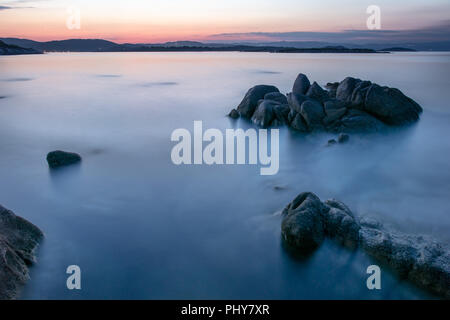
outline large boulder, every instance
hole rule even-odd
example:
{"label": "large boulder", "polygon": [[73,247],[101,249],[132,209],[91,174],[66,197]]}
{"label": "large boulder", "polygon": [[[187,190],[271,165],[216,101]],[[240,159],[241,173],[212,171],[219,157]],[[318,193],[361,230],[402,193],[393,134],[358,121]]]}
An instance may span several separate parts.
{"label": "large boulder", "polygon": [[345,108],[335,109],[330,109],[326,111],[326,115],[324,119],[323,120],[324,125],[328,126],[329,125],[335,122],[343,117],[347,112],[347,108],[343,107]]}
{"label": "large boulder", "polygon": [[288,93],[287,96],[288,103],[290,108],[295,111],[297,112],[301,112],[301,106],[303,103],[304,102],[310,100],[310,98],[305,95],[302,94]]}
{"label": "large boulder", "polygon": [[58,150],[48,153],[46,158],[49,166],[51,168],[55,168],[72,164],[76,163],[81,161],[81,157],[79,154],[75,153],[62,151],[61,150]]}
{"label": "large boulder", "polygon": [[283,211],[282,216],[281,231],[283,238],[287,244],[297,249],[302,253],[309,252],[320,245],[326,235],[344,245],[353,249],[359,247],[371,256],[382,263],[391,267],[400,277],[407,279],[420,286],[446,298],[450,298],[450,251],[448,246],[437,242],[432,239],[421,236],[408,235],[384,228],[382,224],[373,219],[364,218],[359,220],[344,203],[334,199],[330,199],[322,203],[317,196],[309,192],[300,193]]}
{"label": "large boulder", "polygon": [[258,85],[249,89],[240,104],[238,105],[237,110],[240,114],[242,116],[247,118],[251,118],[253,114],[256,109],[259,100],[264,99],[264,97],[267,93],[278,92],[280,91],[275,86],[267,85]]}
{"label": "large boulder", "polygon": [[309,88],[306,94],[306,96],[310,98],[318,101],[322,103],[330,98],[327,91],[321,88],[320,85],[319,86],[317,82],[314,82]]}
{"label": "large boulder", "polygon": [[281,104],[288,104],[288,102],[287,97],[283,94],[279,92],[269,92],[271,93],[267,93],[264,97],[264,100],[272,100],[277,102]]}
{"label": "large boulder", "polygon": [[307,76],[301,73],[300,73],[297,77],[294,83],[292,91],[293,94],[300,94],[305,95],[308,90],[310,86],[310,82]]}
{"label": "large boulder", "polygon": [[36,226],[24,219],[15,215],[12,211],[8,210],[0,205],[0,300],[17,298],[23,285],[28,281],[29,277],[28,267],[35,262],[35,250],[43,237],[43,233]]}
{"label": "large boulder", "polygon": [[422,108],[410,98],[406,96],[399,90],[394,88],[384,87],[374,84],[372,84],[368,89],[365,100],[365,110],[390,125],[401,125],[407,123],[413,122],[419,119],[419,115],[422,111]]}
{"label": "large boulder", "polygon": [[289,123],[288,116],[289,118],[290,107],[286,104],[278,104],[273,107],[274,116],[274,120],[272,121],[272,125],[278,126],[279,125],[287,124]]}
{"label": "large boulder", "polygon": [[331,128],[330,127],[331,131],[352,133],[361,132],[371,133],[381,131],[385,126],[383,122],[363,111],[355,109],[349,109],[347,113]]}
{"label": "large boulder", "polygon": [[252,118],[251,119],[254,123],[262,127],[266,127],[270,126],[274,118],[274,112],[273,107],[278,104],[277,102],[270,100],[261,100],[261,101],[253,114]]}
{"label": "large boulder", "polygon": [[350,100],[348,101],[350,105],[352,108],[363,109],[365,103],[366,95],[372,83],[369,81],[361,81],[356,84],[356,85],[352,93]]}
{"label": "large boulder", "polygon": [[346,108],[350,105],[349,104],[341,100],[333,99],[331,99],[324,102],[324,109],[327,114],[328,114],[328,111],[333,110],[339,109]]}
{"label": "large boulder", "polygon": [[344,245],[348,247],[355,247],[358,245],[359,235],[359,231],[360,227],[359,223],[353,214],[347,206],[343,203],[337,200],[333,199],[329,199],[324,202],[328,210],[324,216],[325,226],[325,230],[328,236],[335,238]]}
{"label": "large boulder", "polygon": [[328,91],[328,94],[330,98],[335,98],[336,96],[336,92],[339,85],[339,82],[335,82],[331,83],[330,82],[326,84],[325,87]]}
{"label": "large boulder", "polygon": [[312,130],[319,129],[323,129],[322,119],[326,116],[325,115],[323,107],[319,102],[312,100],[308,100],[304,102],[303,102],[301,106],[301,110],[300,112],[307,124],[309,129]]}
{"label": "large boulder", "polygon": [[361,80],[360,79],[356,79],[352,77],[348,77],[339,83],[339,84],[336,90],[336,99],[344,101],[350,101],[354,90],[357,84],[361,82]]}
{"label": "large boulder", "polygon": [[301,251],[303,253],[309,252],[319,246],[322,242],[324,238],[324,231],[323,214],[326,209],[318,197],[312,193],[306,192],[300,194],[290,203],[287,206],[282,213],[283,218],[281,228],[282,235],[285,242]]}
{"label": "large boulder", "polygon": [[303,117],[300,113],[294,112],[293,113],[291,109],[291,114],[290,112],[289,117],[293,116],[292,120],[290,122],[290,126],[294,129],[301,132],[309,132],[309,129]]}

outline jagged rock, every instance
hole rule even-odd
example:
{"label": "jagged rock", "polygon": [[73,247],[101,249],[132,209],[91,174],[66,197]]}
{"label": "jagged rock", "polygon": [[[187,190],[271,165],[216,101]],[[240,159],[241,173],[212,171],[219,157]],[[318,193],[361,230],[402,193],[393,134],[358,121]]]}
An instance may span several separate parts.
{"label": "jagged rock", "polygon": [[326,111],[326,115],[324,119],[323,118],[323,123],[327,126],[338,120],[347,113],[347,108],[341,108],[339,109],[330,109]]}
{"label": "jagged rock", "polygon": [[310,82],[307,76],[301,73],[297,76],[292,89],[292,93],[294,94],[298,94],[305,95],[308,90],[310,86]]}
{"label": "jagged rock", "polygon": [[50,168],[56,168],[62,166],[64,166],[76,163],[81,161],[81,157],[79,154],[57,150],[51,152],[47,154],[47,161]]}
{"label": "jagged rock", "polygon": [[289,106],[286,104],[280,104],[279,102],[272,100],[260,100],[260,102],[252,117],[252,121],[256,124],[262,127],[267,127],[273,125],[279,125],[284,124],[288,122],[288,114],[290,110]]}
{"label": "jagged rock", "polygon": [[448,246],[437,242],[432,239],[421,236],[408,235],[400,232],[386,229],[378,222],[373,219],[365,218],[359,222],[357,218],[345,204],[334,199],[328,200],[322,203],[317,196],[309,192],[305,192],[298,195],[282,212],[281,232],[284,240],[290,245],[302,252],[313,249],[319,246],[325,236],[335,239],[340,243],[351,248],[359,247],[367,253],[382,263],[391,267],[401,277],[446,298],[450,298],[450,250]]}
{"label": "jagged rock", "polygon": [[253,114],[252,118],[251,118],[254,123],[262,127],[268,127],[272,122],[274,118],[274,115],[273,106],[277,103],[271,100],[263,100],[261,101]]}
{"label": "jagged rock", "polygon": [[383,121],[391,125],[398,125],[413,122],[419,119],[419,115],[422,111],[422,109],[418,104],[408,97],[403,94],[400,90],[394,88],[382,87],[373,83],[368,89],[365,101],[365,105],[364,109],[368,112],[376,116]]}
{"label": "jagged rock", "polygon": [[339,82],[334,82],[332,83],[327,83],[325,86],[325,87],[328,91],[328,93],[329,97],[333,99],[334,98],[336,97],[337,88],[339,84]]}
{"label": "jagged rock", "polygon": [[0,205],[0,300],[7,299],[13,299],[17,298],[23,285],[28,281],[29,277],[28,266],[35,262],[35,250],[43,237],[43,233],[37,227],[21,217],[15,215],[12,211],[8,210]]}
{"label": "jagged rock", "polygon": [[325,116],[324,112],[323,107],[319,102],[311,100],[306,100],[308,101],[303,102],[301,106],[301,110],[300,112],[304,119],[310,130],[321,129],[323,129],[322,120]]}
{"label": "jagged rock", "polygon": [[343,203],[337,200],[333,199],[329,199],[323,203],[328,207],[328,211],[324,216],[326,234],[331,237],[335,238],[344,245],[348,247],[356,247],[358,243],[359,237],[359,232],[360,226],[357,220],[353,214],[347,206]]}
{"label": "jagged rock", "polygon": [[236,109],[232,109],[230,113],[227,115],[230,117],[234,119],[240,118],[238,117],[240,116],[238,111]]}
{"label": "jagged rock", "polygon": [[238,104],[237,110],[242,117],[251,118],[257,106],[259,100],[264,99],[264,96],[268,93],[275,92],[279,92],[278,88],[274,86],[268,85],[257,85],[248,90],[245,96],[239,105]]}
{"label": "jagged rock", "polygon": [[314,82],[309,88],[306,94],[306,96],[310,98],[318,101],[322,103],[327,100],[329,99],[328,92],[321,88],[317,83],[318,82]]}
{"label": "jagged rock", "polygon": [[333,99],[331,99],[324,102],[324,109],[326,114],[328,115],[328,112],[339,109],[347,108],[348,106],[349,105],[345,102],[340,100]]}
{"label": "jagged rock", "polygon": [[281,104],[288,104],[288,102],[287,97],[283,94],[279,92],[273,92],[269,93],[264,96],[264,100],[272,100],[280,103]]}
{"label": "jagged rock", "polygon": [[[300,113],[295,113],[295,115],[291,122],[290,121],[290,126],[294,129],[298,131],[304,132],[308,132],[309,130],[307,125],[303,117]],[[288,114],[291,115],[291,114],[292,113]]]}
{"label": "jagged rock", "polygon": [[288,93],[287,96],[288,103],[291,109],[297,112],[301,112],[301,106],[303,103],[304,102],[310,100],[306,95],[290,93]]}
{"label": "jagged rock", "polygon": [[287,124],[289,123],[288,118],[288,117],[290,110],[289,106],[286,104],[278,104],[280,105],[276,105],[273,107],[274,115],[274,119],[272,123],[272,125],[278,125]]}
{"label": "jagged rock", "polygon": [[337,90],[338,86],[339,86],[339,82],[329,82],[325,85],[325,89],[326,88],[329,90]]}
{"label": "jagged rock", "polygon": [[358,83],[362,81],[360,79],[356,79],[352,77],[348,77],[339,83],[339,85],[336,91],[336,99],[344,101],[350,101],[353,93],[353,91]]}
{"label": "jagged rock", "polygon": [[297,196],[282,212],[283,219],[281,228],[283,239],[290,245],[303,252],[307,252],[314,249],[320,245],[324,238],[324,229],[322,213],[326,209],[318,197],[312,193],[305,192]]}
{"label": "jagged rock", "polygon": [[[297,130],[306,131],[325,130],[331,132],[377,132],[389,126],[405,124],[418,120],[422,109],[418,104],[395,88],[382,87],[369,81],[348,77],[339,83],[327,83],[328,92],[315,82],[311,85],[307,77],[303,74],[299,74],[294,84],[293,91],[285,96],[274,86],[259,85],[250,89],[238,107],[237,112],[244,117],[251,118],[259,105],[266,101],[262,108],[254,118],[254,122],[262,126],[279,125],[286,124]],[[269,101],[273,104],[280,104],[284,106],[279,109],[265,108]],[[236,112],[232,111],[229,116],[236,117]],[[290,110],[285,109],[286,103]]]}
{"label": "jagged rock", "polygon": [[355,109],[349,109],[347,113],[342,117],[334,127],[332,131],[345,132],[349,133],[358,132],[376,132],[381,130],[385,127],[384,123],[367,113],[363,111]]}
{"label": "jagged rock", "polygon": [[369,81],[361,81],[356,84],[356,85],[349,101],[350,105],[352,108],[363,109],[364,107],[366,95],[369,88],[372,83]]}

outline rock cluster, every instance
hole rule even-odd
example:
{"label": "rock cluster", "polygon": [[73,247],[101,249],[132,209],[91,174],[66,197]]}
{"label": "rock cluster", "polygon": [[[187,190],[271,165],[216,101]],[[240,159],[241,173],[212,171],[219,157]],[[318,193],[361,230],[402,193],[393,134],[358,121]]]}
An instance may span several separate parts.
{"label": "rock cluster", "polygon": [[314,193],[305,192],[298,195],[282,212],[281,232],[285,242],[303,253],[310,252],[319,246],[326,237],[334,238],[340,243],[351,248],[359,247],[376,259],[394,269],[399,276],[446,298],[450,298],[450,251],[448,247],[433,240],[418,236],[409,235],[385,229],[378,221],[370,219],[358,219],[344,203],[333,199],[322,202]]}
{"label": "rock cluster", "polygon": [[268,85],[257,85],[248,90],[245,96],[237,108],[232,110],[229,115],[233,118],[243,117],[250,119],[256,124],[263,127],[287,125],[294,129],[304,132],[323,130],[334,132],[376,132],[387,126],[396,126],[418,121],[422,109],[417,103],[397,89],[379,85],[371,82],[349,77],[340,82],[328,83],[325,90],[316,82],[311,83],[306,75],[300,73],[295,80],[291,93],[284,95],[276,87]]}
{"label": "rock cluster", "polygon": [[35,262],[35,249],[43,238],[43,234],[37,227],[26,220],[17,216],[11,211],[6,209],[0,205],[0,300],[17,298],[23,285],[26,283],[29,278],[28,266]]}

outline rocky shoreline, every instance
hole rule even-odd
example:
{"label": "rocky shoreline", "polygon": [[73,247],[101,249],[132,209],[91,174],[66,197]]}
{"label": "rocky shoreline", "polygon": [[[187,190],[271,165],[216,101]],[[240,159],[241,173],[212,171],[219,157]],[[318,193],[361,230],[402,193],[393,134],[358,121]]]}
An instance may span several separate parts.
{"label": "rocky shoreline", "polygon": [[325,90],[316,82],[311,83],[306,75],[299,73],[293,85],[292,91],[286,95],[282,94],[277,87],[269,85],[258,85],[250,88],[239,105],[228,114],[235,119],[241,117],[250,119],[259,126],[266,127],[286,125],[301,132],[326,131],[337,133],[370,132],[376,132],[390,126],[400,126],[418,121],[422,110],[420,105],[397,89],[379,85],[369,81],[348,77],[340,82],[328,83]]}
{"label": "rocky shoreline", "polygon": [[11,211],[0,205],[0,300],[9,299],[17,299],[22,288],[29,279],[29,268],[36,260],[35,251],[44,236],[40,229],[26,220],[16,215]]}
{"label": "rocky shoreline", "polygon": [[311,252],[318,248],[326,237],[334,239],[339,243],[349,248],[360,248],[377,260],[393,269],[400,278],[409,280],[417,285],[445,298],[450,300],[450,249],[445,245],[425,237],[410,235],[387,229],[378,221],[366,218],[360,219],[343,203],[334,199],[327,200],[323,202],[314,194],[310,192],[302,192],[282,211],[281,232],[284,242],[302,254]]}

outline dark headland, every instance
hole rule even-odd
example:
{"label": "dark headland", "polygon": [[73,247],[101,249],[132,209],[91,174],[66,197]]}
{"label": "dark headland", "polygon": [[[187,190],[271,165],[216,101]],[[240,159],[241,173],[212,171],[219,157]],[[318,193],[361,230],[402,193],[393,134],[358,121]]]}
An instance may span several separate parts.
{"label": "dark headland", "polygon": [[[285,43],[257,44],[221,43],[205,43],[194,41],[181,41],[161,43],[146,44],[140,43],[135,44],[131,43],[119,44],[111,41],[100,39],[72,39],[41,42],[27,39],[11,38],[0,38],[4,46],[10,46],[10,51],[0,50],[0,54],[12,54],[14,46],[17,50],[21,49],[23,53],[16,54],[51,52],[259,52],[282,53],[385,53],[391,50],[379,50],[371,48],[351,48],[347,46],[337,45],[320,45],[308,47],[299,47],[294,44]],[[408,51],[410,50],[396,47],[392,51]]]}

